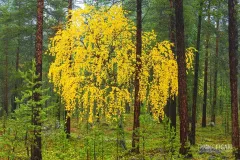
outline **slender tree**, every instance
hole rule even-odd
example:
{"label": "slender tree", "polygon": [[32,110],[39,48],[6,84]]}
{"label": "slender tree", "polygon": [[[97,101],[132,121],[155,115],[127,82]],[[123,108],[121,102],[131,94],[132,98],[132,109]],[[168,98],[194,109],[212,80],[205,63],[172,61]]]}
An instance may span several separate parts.
{"label": "slender tree", "polygon": [[[17,38],[17,43],[16,56],[15,69],[17,73],[19,71],[19,67],[20,51],[20,31],[18,31]],[[14,101],[12,107],[12,111],[14,111],[17,107],[17,102],[16,104],[15,100],[17,96],[18,82],[18,81],[17,79],[14,85],[15,92],[13,96],[14,97]],[[21,1],[19,1],[17,2],[18,8],[18,12],[20,12],[21,6]],[[19,27],[21,26],[20,19],[20,14],[18,17],[18,21],[17,23]]]}
{"label": "slender tree", "polygon": [[238,152],[237,151],[235,155],[237,160],[238,159],[240,158],[240,152],[239,136],[238,107],[238,88],[237,77],[238,71],[237,67],[238,63],[237,53],[238,49],[238,38],[237,19],[237,13],[236,9],[237,5],[237,0],[228,0],[228,8],[229,24],[228,28],[229,40],[229,57],[230,77],[230,83],[231,97],[232,125],[232,145]]}
{"label": "slender tree", "polygon": [[[39,75],[37,79],[36,78],[36,82],[41,82],[42,80],[42,62],[43,42],[43,16],[44,0],[37,0],[37,21],[36,40],[36,45],[35,43],[36,50],[35,54],[36,68],[36,74]],[[33,113],[32,122],[35,127],[34,130],[34,144],[32,145],[32,149],[31,160],[41,160],[42,158],[42,153],[41,148],[42,144],[41,133],[41,122],[39,118],[41,109],[42,108],[41,103],[38,103],[33,109]],[[33,96],[35,102],[40,102],[41,100],[41,95],[39,92],[35,92]],[[37,89],[41,87],[41,83],[36,83],[34,89]]]}
{"label": "slender tree", "polygon": [[211,114],[212,112],[211,121],[215,123],[215,117],[217,97],[217,83],[218,67],[218,62],[219,46],[219,19],[217,19],[216,30],[216,47],[215,56],[214,71],[214,84],[213,88],[214,86],[213,97],[213,104]]}
{"label": "slender tree", "polygon": [[[204,74],[204,91],[203,100],[202,117],[202,127],[206,127],[206,115],[207,99],[207,89],[208,73],[208,62],[209,48],[209,44],[210,36],[209,32],[207,32],[206,39],[206,48],[205,57]],[[209,0],[208,3],[208,19],[207,17],[208,24],[208,28],[210,25],[210,3],[211,1]]]}
{"label": "slender tree", "polygon": [[197,38],[196,51],[197,49],[195,56],[194,76],[194,81],[193,96],[192,113],[191,131],[190,143],[193,145],[195,145],[195,141],[196,123],[196,111],[198,91],[198,79],[199,65],[199,61],[200,43],[201,34],[202,20],[202,16],[203,0],[201,0],[200,3],[200,7],[198,15],[198,27]]}
{"label": "slender tree", "polygon": [[[169,31],[169,38],[171,42],[175,44],[175,24],[174,7],[174,0],[169,0],[170,4],[170,8],[171,12],[170,16]],[[170,114],[171,126],[175,128],[176,130],[176,96],[175,96],[172,98],[174,99],[170,98],[170,103],[169,107],[170,106],[169,110]],[[175,49],[176,48],[172,47],[172,50],[175,51]]]}
{"label": "slender tree", "polygon": [[134,84],[135,86],[134,105],[134,121],[133,125],[132,144],[132,151],[136,153],[139,153],[139,132],[140,122],[139,118],[140,114],[140,103],[141,105],[139,93],[140,87],[140,79],[139,79],[142,66],[141,63],[142,44],[142,0],[136,0],[137,6],[137,22],[136,41],[136,65],[135,80]]}
{"label": "slender tree", "polygon": [[9,69],[8,65],[9,67],[8,62],[8,49],[9,51],[8,46],[9,48],[8,44],[9,46],[8,42],[8,38],[6,36],[4,44],[5,60],[5,78],[4,83],[5,81],[4,86],[4,111],[7,116],[8,114],[8,104],[9,106],[8,102],[9,98],[8,100],[8,95],[9,88],[8,85],[9,87],[8,81],[9,83],[8,76],[8,67]]}
{"label": "slender tree", "polygon": [[[65,132],[67,136],[67,138],[70,138],[70,132],[71,124],[71,120],[69,111],[65,110],[66,121],[65,124]],[[68,12],[69,16],[68,14],[68,20],[72,19],[71,18],[71,16],[70,12],[72,9],[72,4],[73,6],[72,1],[73,0],[68,0]],[[68,58],[71,59],[71,57]]]}
{"label": "slender tree", "polygon": [[187,97],[186,68],[185,44],[184,39],[184,26],[183,7],[183,0],[178,0],[176,1],[175,2],[175,7],[176,27],[176,47],[178,70],[178,90],[179,96],[178,94],[179,106],[180,128],[180,141],[181,145],[180,152],[181,154],[186,155],[188,150],[187,150],[186,146],[188,131],[188,121],[187,102]]}

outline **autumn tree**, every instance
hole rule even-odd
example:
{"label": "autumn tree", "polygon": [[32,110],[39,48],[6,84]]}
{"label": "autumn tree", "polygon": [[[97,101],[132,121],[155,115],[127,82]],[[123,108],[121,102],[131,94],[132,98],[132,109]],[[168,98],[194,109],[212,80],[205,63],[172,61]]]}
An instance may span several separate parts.
{"label": "autumn tree", "polygon": [[[130,85],[131,79],[135,76],[136,58],[136,39],[135,35],[136,28],[133,22],[125,17],[127,13],[120,7],[114,5],[109,8],[105,7],[96,8],[92,6],[85,6],[85,8],[72,11],[71,16],[71,23],[67,23],[66,28],[59,30],[50,42],[48,53],[56,58],[50,67],[49,74],[49,79],[53,82],[55,89],[63,98],[66,110],[71,114],[78,104],[80,108],[80,118],[87,121],[92,124],[98,120],[105,120],[108,122],[118,121],[125,111],[125,104],[131,100],[131,96],[128,89]],[[177,64],[176,59],[171,49],[174,45],[166,41],[159,43],[156,40],[156,34],[153,32],[142,32],[142,42],[141,69],[138,76],[139,82],[139,89],[138,93],[139,101],[151,106],[151,111],[154,119],[158,120],[158,117],[163,117],[164,113],[163,109],[166,104],[168,99],[178,94],[177,75]],[[187,67],[191,68],[193,53],[193,48],[187,49]],[[153,71],[152,83],[148,83],[151,67]]]}
{"label": "autumn tree", "polygon": [[[67,138],[71,137],[70,136],[71,123],[70,114],[66,109],[65,111],[65,115],[66,119],[65,126],[65,133],[67,134]],[[73,6],[72,0],[68,0],[68,22],[71,23],[71,16],[72,4]],[[71,55],[70,53],[70,57],[69,58],[71,62]],[[71,48],[70,47],[70,51],[71,53]],[[70,45],[71,47],[71,44]],[[71,66],[71,63],[70,64]]]}
{"label": "autumn tree", "polygon": [[[123,16],[124,12],[118,7],[113,7],[107,11],[104,7],[99,10],[93,7],[87,6],[83,9],[80,9],[72,12],[71,24],[69,22],[65,29],[58,31],[56,35],[52,40],[49,50],[50,54],[54,55],[55,59],[50,68],[49,75],[54,84],[57,91],[63,97],[66,109],[71,112],[75,107],[77,99],[82,106],[81,119],[87,119],[89,123],[93,123],[95,120],[96,112],[99,112],[99,119],[104,115],[107,121],[111,121],[112,118],[116,119],[120,114],[124,112],[123,105],[124,101],[129,101],[130,96],[126,89],[129,84],[129,80],[132,74],[132,68],[131,66],[134,47],[130,38],[132,34],[130,30],[135,28],[132,23]],[[121,47],[120,43],[125,44],[125,48]],[[114,10],[114,9],[120,12],[118,15]],[[128,74],[122,74],[128,71]],[[126,56],[128,52],[130,56]],[[96,103],[98,107],[94,107]]]}
{"label": "autumn tree", "polygon": [[[170,6],[170,10],[171,12],[169,18],[170,16],[169,29],[169,38],[171,43],[175,44],[175,21],[174,6],[174,2],[175,4],[174,0],[169,0]],[[171,121],[171,125],[176,129],[176,99],[177,101],[176,96],[172,97],[169,97],[169,116]],[[172,47],[173,52],[175,52],[175,46]],[[167,114],[166,112],[165,114]],[[176,57],[176,54],[175,55]]]}

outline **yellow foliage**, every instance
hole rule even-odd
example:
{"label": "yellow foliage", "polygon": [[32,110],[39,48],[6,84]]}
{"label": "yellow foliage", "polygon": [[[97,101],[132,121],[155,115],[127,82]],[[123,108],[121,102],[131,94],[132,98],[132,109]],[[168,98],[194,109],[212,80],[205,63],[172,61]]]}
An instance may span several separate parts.
{"label": "yellow foliage", "polygon": [[[110,9],[104,8],[97,9],[92,6],[86,6],[85,8],[72,11],[71,23],[68,23],[64,29],[58,31],[55,36],[50,41],[48,53],[56,58],[51,65],[49,71],[49,76],[54,85],[55,89],[64,99],[66,110],[71,111],[77,106],[81,106],[81,111],[82,117],[87,115],[89,123],[93,123],[95,118],[103,116],[109,121],[116,120],[121,114],[125,112],[125,103],[131,101],[132,97],[128,90],[132,83],[135,71],[136,60],[135,45],[135,33],[136,28],[133,22],[125,17],[126,12],[119,6],[112,6]],[[141,101],[145,101],[152,106],[152,112],[155,118],[163,115],[163,108],[166,104],[168,98],[177,94],[177,63],[171,48],[174,45],[167,41],[156,44],[156,34],[153,32],[143,32],[143,38],[142,69],[140,79],[140,93]],[[193,49],[188,49],[187,67],[191,68],[193,53]],[[152,77],[150,84],[148,79]]]}

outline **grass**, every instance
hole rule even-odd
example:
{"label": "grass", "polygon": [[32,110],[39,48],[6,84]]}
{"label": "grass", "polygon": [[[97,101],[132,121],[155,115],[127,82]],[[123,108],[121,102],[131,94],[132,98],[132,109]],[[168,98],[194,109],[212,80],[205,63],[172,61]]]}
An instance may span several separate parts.
{"label": "grass", "polygon": [[[109,160],[122,159],[131,160],[138,159],[153,160],[162,160],[166,154],[163,150],[163,143],[166,139],[163,134],[164,129],[163,124],[158,123],[150,118],[150,116],[146,116],[142,119],[141,126],[144,136],[140,137],[140,149],[141,153],[138,155],[134,155],[130,152],[131,148],[132,128],[132,115],[127,114],[124,123],[124,134],[127,150],[124,150],[121,146],[117,145],[117,139],[120,139],[120,134],[118,134],[116,124],[111,125],[104,122],[100,123],[95,126],[90,126],[88,130],[85,123],[77,123],[76,119],[72,118],[71,137],[68,141],[63,132],[63,128],[55,129],[52,127],[47,131],[43,131],[43,160],[47,159],[56,160],[83,160],[88,158],[92,160],[93,159]],[[206,128],[202,128],[198,120],[196,134],[196,145],[191,147],[191,151],[193,155],[192,160],[205,160],[210,158],[221,159],[225,158],[228,159],[235,159],[232,155],[232,150],[226,147],[226,150],[222,150],[220,155],[198,154],[200,146],[205,145],[209,145],[220,150],[224,145],[229,146],[231,143],[231,138],[230,134],[225,132],[225,127],[220,123],[213,127],[207,126]],[[18,140],[19,142],[15,144],[15,154],[12,159],[20,160],[21,159],[27,159],[25,147],[22,140]],[[7,159],[6,150],[0,150],[0,159],[3,160]],[[177,122],[177,134],[176,140],[179,144],[179,122]],[[50,125],[54,126],[54,121],[50,121],[45,125]],[[221,118],[220,116],[216,118],[216,122],[221,122]],[[0,147],[3,140],[3,136],[0,136]],[[176,158],[180,160],[184,158]],[[165,157],[166,160],[170,159]]]}

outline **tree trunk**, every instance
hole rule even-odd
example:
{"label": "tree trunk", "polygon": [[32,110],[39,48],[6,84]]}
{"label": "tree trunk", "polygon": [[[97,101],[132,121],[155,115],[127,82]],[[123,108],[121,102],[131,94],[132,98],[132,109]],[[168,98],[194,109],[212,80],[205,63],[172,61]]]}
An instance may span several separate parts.
{"label": "tree trunk", "polygon": [[[175,44],[175,24],[174,7],[174,2],[173,0],[169,0],[170,4],[171,13],[170,16],[170,24],[169,22],[170,26],[169,35],[170,42]],[[172,99],[170,96],[169,101],[170,101],[169,108],[169,115],[171,122],[171,126],[175,128],[176,130],[176,97],[175,95]],[[175,52],[175,47],[172,47],[173,52]]]}
{"label": "tree trunk", "polygon": [[[36,45],[35,43],[36,50],[35,54],[36,68],[36,74],[40,76],[36,79],[36,82],[41,82],[42,80],[42,64],[43,36],[43,16],[44,0],[37,0],[37,22],[36,41]],[[40,113],[42,105],[40,103],[33,107],[33,117],[32,122],[34,126],[34,144],[32,144],[32,149],[31,160],[42,160],[42,154],[41,147],[42,143],[41,136],[41,123],[39,120]],[[41,100],[41,96],[40,94],[35,92],[33,96],[35,102],[40,102]],[[34,86],[34,90],[35,90],[41,87],[41,83],[40,85],[39,83]]]}
{"label": "tree trunk", "polygon": [[4,83],[5,81],[4,88],[4,112],[6,113],[2,114],[7,116],[8,114],[8,104],[9,106],[8,101],[8,40],[6,37],[4,45],[5,45],[4,51],[5,53],[5,79]]}
{"label": "tree trunk", "polygon": [[180,128],[180,144],[181,142],[180,154],[186,155],[188,151],[188,150],[185,146],[187,141],[188,129],[188,121],[187,92],[186,73],[186,60],[185,51],[184,32],[184,28],[183,9],[183,0],[179,0],[175,1],[175,7],[176,27],[176,45],[177,49],[176,51],[177,55],[178,73],[178,90],[179,96],[178,94],[179,106]]}
{"label": "tree trunk", "polygon": [[237,5],[237,0],[228,0],[228,4],[229,24],[228,28],[229,40],[229,59],[230,75],[230,79],[231,99],[231,108],[232,114],[231,112],[232,118],[232,145],[234,149],[237,149],[236,155],[236,159],[240,158],[239,149],[240,151],[239,138],[239,134],[238,115],[238,88],[237,79],[238,71],[237,67],[238,63],[237,53],[238,49],[238,38],[237,19],[237,13],[236,9]]}
{"label": "tree trunk", "polygon": [[[65,110],[65,117],[66,115],[65,119],[66,117],[65,127],[65,131],[67,138],[70,138],[70,134],[71,124],[71,120],[69,111]],[[72,9],[72,4],[73,6],[72,1],[73,0],[68,0],[68,10],[69,14],[68,12],[69,16],[68,14],[68,20],[72,19],[71,18],[71,15],[69,11],[73,10]],[[71,59],[71,55],[69,58]]]}
{"label": "tree trunk", "polygon": [[140,103],[141,105],[139,93],[140,87],[140,81],[139,79],[142,66],[141,63],[142,42],[142,0],[136,0],[137,6],[137,22],[136,41],[136,67],[135,78],[135,82],[134,86],[135,86],[134,105],[134,121],[133,125],[132,142],[132,152],[137,153],[139,153],[139,132],[140,122],[139,118],[140,114]]}
{"label": "tree trunk", "polygon": [[[14,93],[15,92],[13,96],[14,100],[13,98],[12,113],[17,107],[17,102],[16,104],[15,100],[17,96],[18,84],[18,79],[16,79],[14,86],[14,91],[15,89]],[[18,35],[18,44],[16,54],[16,64],[15,68],[16,72],[17,73],[19,69],[19,61],[20,47],[20,35]]]}
{"label": "tree trunk", "polygon": [[[19,70],[19,62],[20,46],[20,33],[19,31],[17,39],[17,43],[16,58],[16,62],[15,66],[16,74]],[[17,108],[17,102],[16,104],[15,100],[17,96],[18,83],[18,79],[16,79],[14,86],[15,92],[13,96],[13,99],[12,112]],[[19,0],[18,5],[18,11],[20,12],[21,7],[21,3]],[[19,18],[18,21],[18,25],[20,28],[21,24],[20,21],[20,17],[17,18]]]}
{"label": "tree trunk", "polygon": [[217,97],[217,83],[218,67],[218,62],[219,46],[219,18],[216,23],[217,23],[216,32],[216,47],[215,60],[214,69],[215,67],[214,72],[214,88],[213,103],[212,112],[211,121],[215,123],[215,117]]}
{"label": "tree trunk", "polygon": [[65,110],[65,115],[66,119],[64,120],[66,120],[65,124],[65,128],[66,138],[70,138],[70,134],[71,132],[70,131],[71,127],[70,123],[71,125],[70,121],[71,122],[70,118],[69,111]]}
{"label": "tree trunk", "polygon": [[190,142],[193,145],[195,145],[195,141],[196,125],[196,109],[197,105],[198,87],[198,78],[199,64],[199,60],[200,42],[201,35],[202,19],[202,15],[203,1],[201,1],[200,4],[200,8],[198,18],[198,25],[197,40],[196,49],[197,49],[195,57],[194,77],[194,81],[193,96],[192,113],[191,133]]}
{"label": "tree trunk", "polygon": [[[204,75],[204,90],[203,103],[202,118],[202,127],[206,127],[206,115],[207,99],[207,89],[208,73],[208,62],[209,46],[209,41],[210,37],[209,32],[207,32],[206,41],[206,47],[205,60]],[[210,0],[208,2],[208,28],[210,24]]]}

